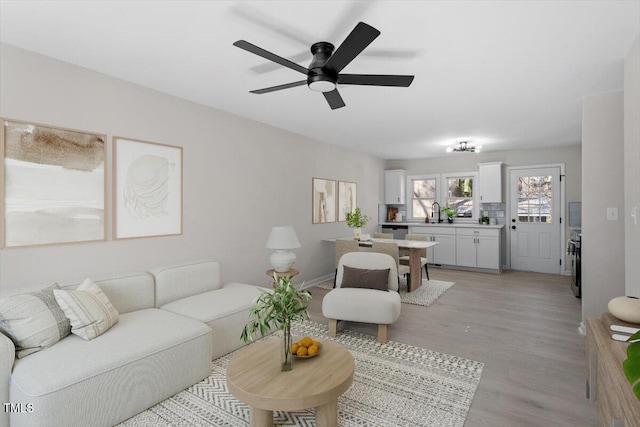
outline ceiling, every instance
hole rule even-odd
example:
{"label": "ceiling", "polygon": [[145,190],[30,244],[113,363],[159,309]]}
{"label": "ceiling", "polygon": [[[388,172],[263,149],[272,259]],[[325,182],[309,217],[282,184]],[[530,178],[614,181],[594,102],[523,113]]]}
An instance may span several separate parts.
{"label": "ceiling", "polygon": [[[138,1],[0,1],[0,41],[131,82],[319,140],[386,159],[402,159],[465,155],[445,152],[446,147],[463,140],[482,145],[485,152],[562,146],[581,143],[581,103],[584,96],[623,89],[623,59],[640,30],[640,1]],[[410,74],[416,76],[410,88],[339,86],[346,107],[332,111],[322,95],[302,86],[258,96],[248,91],[304,79],[303,75],[231,45],[240,38],[307,67],[311,59],[310,44],[326,40],[338,46],[360,20],[382,32],[343,72],[369,74]]]}

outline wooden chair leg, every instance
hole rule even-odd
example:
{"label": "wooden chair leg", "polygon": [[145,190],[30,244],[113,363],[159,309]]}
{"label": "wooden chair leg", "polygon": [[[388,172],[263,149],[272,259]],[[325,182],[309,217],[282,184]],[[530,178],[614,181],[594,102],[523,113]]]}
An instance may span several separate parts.
{"label": "wooden chair leg", "polygon": [[387,324],[378,324],[378,341],[382,344],[386,343],[387,341]]}
{"label": "wooden chair leg", "polygon": [[328,328],[328,335],[332,337],[336,337],[337,333],[337,324],[338,320],[336,319],[329,319]]}

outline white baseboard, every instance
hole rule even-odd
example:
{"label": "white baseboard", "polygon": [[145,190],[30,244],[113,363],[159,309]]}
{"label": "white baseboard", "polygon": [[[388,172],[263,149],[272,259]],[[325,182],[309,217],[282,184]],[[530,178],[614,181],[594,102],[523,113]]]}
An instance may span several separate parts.
{"label": "white baseboard", "polygon": [[305,281],[300,287],[299,289],[306,289],[314,286],[321,283],[331,280],[335,277],[333,273],[310,280]]}

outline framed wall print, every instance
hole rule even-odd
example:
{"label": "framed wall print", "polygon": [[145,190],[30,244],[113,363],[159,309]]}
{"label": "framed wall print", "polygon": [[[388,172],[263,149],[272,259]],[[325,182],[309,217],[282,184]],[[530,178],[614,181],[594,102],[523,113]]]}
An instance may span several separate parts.
{"label": "framed wall print", "polygon": [[352,182],[340,181],[338,183],[338,221],[341,222],[346,221],[346,212],[354,212],[356,207],[357,197],[357,184]]}
{"label": "framed wall print", "polygon": [[312,178],[312,223],[316,224],[336,222],[336,181],[319,178]]}
{"label": "framed wall print", "polygon": [[104,241],[106,237],[105,214],[106,182],[105,171],[106,149],[106,135],[7,119],[2,119],[3,126],[0,143],[0,210],[2,217],[0,224],[0,246],[6,248],[97,241]]}
{"label": "framed wall print", "polygon": [[182,234],[182,180],[183,174],[182,147],[168,145],[113,136],[113,238],[118,239],[178,235]]}

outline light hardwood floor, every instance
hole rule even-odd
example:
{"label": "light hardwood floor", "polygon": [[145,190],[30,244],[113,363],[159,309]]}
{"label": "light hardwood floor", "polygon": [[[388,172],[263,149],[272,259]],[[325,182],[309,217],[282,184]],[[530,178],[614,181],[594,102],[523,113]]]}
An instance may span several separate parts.
{"label": "light hardwood floor", "polygon": [[[598,426],[596,405],[590,405],[585,397],[585,377],[584,338],[578,331],[581,315],[580,300],[574,297],[570,288],[570,277],[526,272],[506,271],[499,275],[430,268],[430,278],[456,282],[433,306],[423,307],[403,303],[399,320],[388,328],[389,340],[396,341],[474,360],[484,363],[483,374],[464,427],[488,426],[493,427],[557,426],[576,427]],[[328,322],[322,315],[322,298],[328,291],[313,287],[313,298],[309,307],[312,320],[324,323]],[[339,322],[338,331],[346,328],[377,336],[377,326],[350,322]]]}

